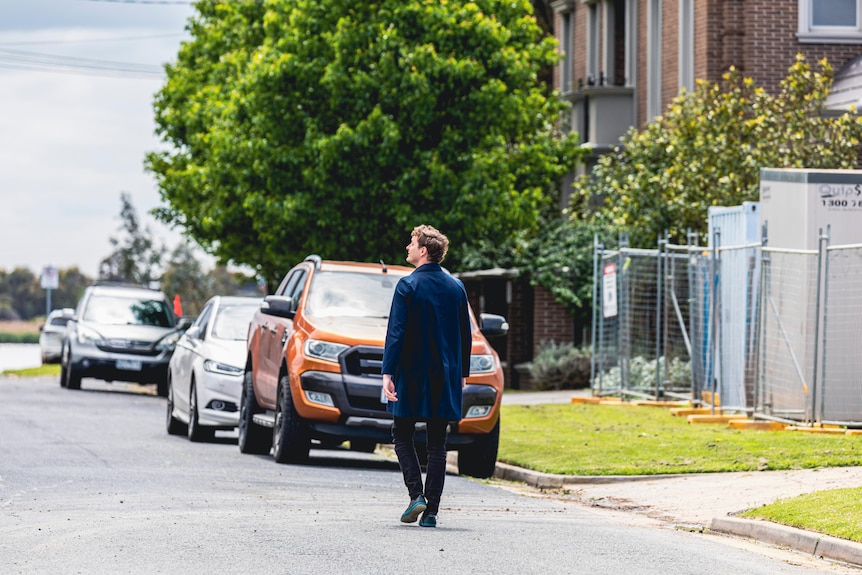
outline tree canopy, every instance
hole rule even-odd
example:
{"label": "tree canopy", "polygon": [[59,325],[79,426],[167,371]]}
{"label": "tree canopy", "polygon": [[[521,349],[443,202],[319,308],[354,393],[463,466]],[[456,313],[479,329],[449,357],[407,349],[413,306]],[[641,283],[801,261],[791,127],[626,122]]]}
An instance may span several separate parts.
{"label": "tree canopy", "polygon": [[[832,67],[823,59],[815,71],[800,54],[774,96],[732,68],[720,83],[699,82],[692,93],[683,92],[673,100],[664,114],[640,129],[631,129],[616,152],[603,156],[591,174],[575,183],[573,216],[603,223],[611,229],[629,231],[631,246],[654,247],[657,239],[666,229],[672,238],[684,243],[687,230],[707,232],[709,206],[732,206],[759,199],[760,168],[856,168],[862,136],[862,120],[853,113],[825,114],[825,101],[832,84]],[[589,200],[601,206],[595,212],[586,207]]]}
{"label": "tree canopy", "polygon": [[453,266],[475,242],[501,242],[518,230],[536,230],[542,210],[554,204],[559,177],[572,167],[580,152],[573,135],[561,135],[556,129],[564,103],[541,86],[536,74],[558,60],[555,40],[543,35],[528,0],[445,2],[437,0],[384,0],[365,2],[341,0],[267,0],[227,2],[198,2],[189,26],[192,39],[183,45],[155,102],[156,127],[169,149],[148,154],[145,166],[155,175],[164,204],[156,217],[178,226],[223,261],[250,265],[271,283],[310,252],[333,259],[402,261],[411,228],[423,222],[437,226],[453,241],[448,263]]}

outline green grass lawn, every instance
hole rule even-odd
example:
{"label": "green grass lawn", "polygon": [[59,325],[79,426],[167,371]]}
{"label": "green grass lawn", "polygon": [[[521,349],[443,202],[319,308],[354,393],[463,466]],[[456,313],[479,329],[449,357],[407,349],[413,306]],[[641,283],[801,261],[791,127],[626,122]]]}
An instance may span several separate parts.
{"label": "green grass lawn", "polygon": [[44,376],[55,375],[59,376],[61,369],[59,364],[50,364],[44,365],[35,368],[17,369],[3,371],[0,375],[15,375],[24,377],[35,376]]}
{"label": "green grass lawn", "polygon": [[862,542],[862,524],[859,519],[862,515],[862,487],[820,491],[792,498],[779,500],[774,503],[740,513],[741,517],[767,520],[791,526],[819,532],[855,541]]}
{"label": "green grass lawn", "polygon": [[[862,436],[822,435],[780,431],[733,430],[723,425],[689,424],[686,419],[672,416],[667,408],[572,404],[566,405],[503,405],[499,460],[523,467],[545,472],[578,475],[620,475],[769,470],[862,465]],[[824,491],[779,501],[744,513],[742,517],[762,519],[843,538],[862,542],[862,487]]]}
{"label": "green grass lawn", "polygon": [[689,424],[685,418],[674,417],[663,408],[601,405],[564,404],[560,405],[503,405],[499,460],[542,472],[576,475],[627,475],[770,470],[862,465],[862,437],[748,430],[733,430],[723,425]]}

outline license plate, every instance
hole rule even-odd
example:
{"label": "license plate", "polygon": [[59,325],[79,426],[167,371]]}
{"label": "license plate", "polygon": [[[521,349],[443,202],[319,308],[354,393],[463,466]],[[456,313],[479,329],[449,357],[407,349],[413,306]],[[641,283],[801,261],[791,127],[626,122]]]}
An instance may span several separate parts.
{"label": "license plate", "polygon": [[141,371],[142,367],[142,362],[139,360],[117,360],[116,365],[117,369],[131,371]]}

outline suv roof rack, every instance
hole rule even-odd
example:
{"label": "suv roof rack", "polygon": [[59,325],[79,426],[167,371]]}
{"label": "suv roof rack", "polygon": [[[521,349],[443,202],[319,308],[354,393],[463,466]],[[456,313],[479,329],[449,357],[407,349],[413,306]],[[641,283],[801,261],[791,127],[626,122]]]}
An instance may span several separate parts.
{"label": "suv roof rack", "polygon": [[309,261],[314,263],[314,265],[315,269],[319,269],[321,267],[322,259],[319,255],[315,254],[311,254],[306,257],[304,261]]}

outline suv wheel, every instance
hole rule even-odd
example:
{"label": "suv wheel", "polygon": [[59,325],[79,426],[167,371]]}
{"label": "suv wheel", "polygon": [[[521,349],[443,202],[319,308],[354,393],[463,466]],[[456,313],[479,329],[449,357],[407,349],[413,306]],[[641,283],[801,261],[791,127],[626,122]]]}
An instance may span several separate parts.
{"label": "suv wheel", "polygon": [[71,390],[79,390],[81,386],[81,376],[78,371],[74,369],[69,346],[66,346],[63,351],[63,357],[61,365],[61,386],[65,387]]}
{"label": "suv wheel", "polygon": [[487,478],[493,475],[495,468],[499,443],[500,423],[499,419],[490,433],[478,437],[475,443],[460,448],[458,454],[458,466],[460,474],[481,478]]}
{"label": "suv wheel", "polygon": [[284,375],[279,382],[279,395],[276,407],[275,424],[273,430],[273,455],[277,463],[293,463],[302,462],[308,459],[310,447],[310,440],[308,436],[306,424],[302,421],[294,406],[288,375]]}
{"label": "suv wheel", "polygon": [[247,370],[245,374],[240,404],[240,413],[238,431],[238,444],[241,452],[247,454],[268,454],[271,444],[266,429],[253,422],[253,415],[261,411],[255,399],[251,369]]}
{"label": "suv wheel", "polygon": [[168,389],[167,390],[166,430],[169,435],[182,435],[186,432],[185,425],[173,415],[174,405],[173,390],[170,379],[170,375],[168,375],[166,384]]}

